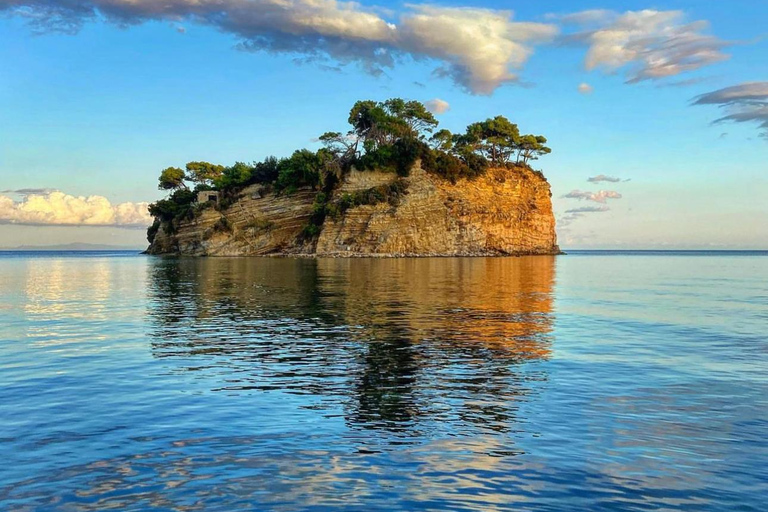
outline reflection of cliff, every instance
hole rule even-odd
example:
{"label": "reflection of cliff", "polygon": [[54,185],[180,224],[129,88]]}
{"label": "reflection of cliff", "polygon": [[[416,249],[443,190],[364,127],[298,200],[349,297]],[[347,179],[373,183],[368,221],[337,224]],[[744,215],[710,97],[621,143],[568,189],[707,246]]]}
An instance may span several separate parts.
{"label": "reflection of cliff", "polygon": [[450,348],[461,346],[490,348],[506,356],[523,360],[549,357],[549,346],[541,337],[551,330],[552,289],[554,282],[554,257],[531,257],[516,259],[488,258],[474,259],[318,260],[319,274],[336,274],[339,278],[325,287],[331,298],[342,299],[333,306],[341,311],[347,324],[365,326],[367,335],[376,335],[381,331],[400,331],[416,342],[426,339],[439,343],[451,342]]}
{"label": "reflection of cliff", "polygon": [[[351,335],[369,345],[355,383],[358,400],[350,413],[360,423],[396,427],[409,424],[422,414],[449,420],[481,423],[492,429],[506,429],[513,418],[516,398],[528,392],[517,381],[513,363],[548,358],[550,350],[547,334],[551,329],[552,288],[554,279],[554,257],[533,257],[518,259],[458,259],[318,260],[319,275],[335,275],[336,279],[323,281],[325,295],[347,324],[356,326]],[[461,400],[460,407],[443,407],[450,395],[485,397],[477,400]]]}
{"label": "reflection of cliff", "polygon": [[158,357],[182,358],[183,365],[214,381],[214,389],[270,391],[313,395],[328,408],[342,407],[350,425],[405,431],[440,427],[440,422],[471,424],[493,430],[507,430],[514,421],[516,401],[530,393],[519,364],[549,357],[554,257],[503,259],[390,259],[378,260],[200,259],[154,260],[150,268],[151,316],[154,327],[153,353]]}

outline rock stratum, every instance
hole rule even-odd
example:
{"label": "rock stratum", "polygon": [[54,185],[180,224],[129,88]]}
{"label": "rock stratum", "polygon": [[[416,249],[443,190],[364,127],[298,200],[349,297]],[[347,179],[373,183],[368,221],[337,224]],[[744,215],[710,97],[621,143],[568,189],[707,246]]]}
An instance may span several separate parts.
{"label": "rock stratum", "polygon": [[327,204],[333,205],[355,194],[397,185],[398,197],[371,204],[354,205],[333,215],[326,215],[313,236],[308,237],[306,228],[316,211],[316,190],[300,189],[291,194],[274,194],[259,184],[245,188],[228,207],[202,209],[195,218],[161,224],[147,252],[151,254],[172,254],[198,256],[249,256],[282,255],[344,257],[542,255],[559,253],[549,184],[542,174],[526,167],[492,168],[479,177],[451,182],[442,177],[426,173],[417,163],[406,178],[390,172],[355,171],[347,173],[328,199]]}

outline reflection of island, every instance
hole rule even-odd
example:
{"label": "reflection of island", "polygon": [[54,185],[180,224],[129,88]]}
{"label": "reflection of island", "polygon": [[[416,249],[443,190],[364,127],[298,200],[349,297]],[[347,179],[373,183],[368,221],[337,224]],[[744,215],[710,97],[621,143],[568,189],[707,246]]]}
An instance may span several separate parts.
{"label": "reflection of island", "polygon": [[158,357],[175,357],[183,368],[194,369],[213,382],[213,388],[232,391],[278,390],[289,393],[312,395],[328,407],[341,406],[350,426],[380,428],[406,433],[458,424],[493,430],[510,429],[520,400],[531,392],[525,364],[549,357],[554,257],[454,259],[312,260],[272,259],[202,259],[156,260],[150,267],[151,316],[153,327],[153,353]]}

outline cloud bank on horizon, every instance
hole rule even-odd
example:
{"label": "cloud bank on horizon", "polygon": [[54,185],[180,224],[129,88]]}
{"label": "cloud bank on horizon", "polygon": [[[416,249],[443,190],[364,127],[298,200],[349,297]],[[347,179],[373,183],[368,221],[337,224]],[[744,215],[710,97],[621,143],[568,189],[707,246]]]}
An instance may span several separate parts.
{"label": "cloud bank on horizon", "polygon": [[585,68],[610,73],[626,71],[629,83],[671,77],[728,59],[723,50],[729,43],[707,33],[709,25],[706,21],[687,21],[682,11],[641,10],[622,13],[608,10],[592,10],[562,15],[548,15],[546,22],[516,21],[512,11],[472,7],[445,7],[433,4],[406,4],[405,10],[397,15],[357,3],[333,0],[103,0],[0,0],[0,10],[25,18],[37,32],[58,31],[75,34],[84,23],[103,20],[125,26],[151,21],[186,22],[211,26],[240,38],[239,48],[243,50],[298,54],[311,61],[331,60],[340,65],[357,63],[370,73],[379,74],[403,58],[436,61],[435,74],[449,79],[473,94],[490,94],[503,84],[519,81],[519,72],[529,59],[537,45],[564,43],[586,48]]}
{"label": "cloud bank on horizon", "polygon": [[23,197],[19,202],[5,195],[0,195],[0,224],[14,224],[42,226],[46,225],[59,226],[105,226],[129,228],[145,228],[152,220],[148,212],[148,202],[133,203],[129,202],[113,205],[104,196],[72,196],[59,191],[52,191],[40,193],[33,189],[24,189],[32,194],[22,193]]}

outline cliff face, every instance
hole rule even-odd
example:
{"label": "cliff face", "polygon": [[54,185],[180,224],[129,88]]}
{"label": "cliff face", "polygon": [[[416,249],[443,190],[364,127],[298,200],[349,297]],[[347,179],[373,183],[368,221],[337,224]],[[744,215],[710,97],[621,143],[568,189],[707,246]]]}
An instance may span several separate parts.
{"label": "cliff face", "polygon": [[148,251],[153,254],[213,255],[218,256],[241,255],[300,254],[323,256],[366,256],[389,255],[416,256],[461,256],[540,254],[555,254],[559,252],[556,242],[555,223],[551,205],[549,184],[541,175],[524,168],[488,170],[485,174],[472,180],[461,179],[455,184],[424,172],[417,164],[406,179],[392,173],[351,171],[329,199],[331,205],[340,198],[401,181],[406,190],[397,200],[352,206],[335,216],[327,216],[315,238],[307,239],[301,234],[313,214],[315,191],[301,190],[293,194],[277,196],[272,193],[260,193],[260,186],[247,187],[241,194],[240,199],[221,212],[211,208],[205,210],[194,220],[180,222],[171,234],[169,226],[162,225]]}

